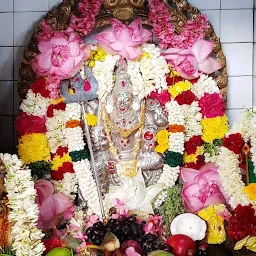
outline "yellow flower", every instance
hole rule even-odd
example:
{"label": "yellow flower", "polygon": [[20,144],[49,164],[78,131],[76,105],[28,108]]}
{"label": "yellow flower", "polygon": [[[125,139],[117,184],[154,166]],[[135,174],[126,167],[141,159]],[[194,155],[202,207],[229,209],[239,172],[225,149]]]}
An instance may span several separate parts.
{"label": "yellow flower", "polygon": [[254,183],[250,183],[249,185],[244,187],[243,191],[247,194],[250,200],[256,201],[256,184]]}
{"label": "yellow flower", "polygon": [[207,227],[206,242],[210,244],[220,244],[226,240],[226,235],[224,227],[224,222],[223,218],[218,215],[226,211],[226,209],[225,205],[221,204],[216,204],[218,205],[211,205],[208,207],[198,212],[198,216],[205,220],[207,224]]}
{"label": "yellow flower", "polygon": [[159,131],[156,136],[156,139],[159,145],[165,145],[167,144],[168,146],[168,140],[169,134],[167,130],[165,129],[160,131]]}
{"label": "yellow flower", "polygon": [[97,116],[90,114],[86,114],[86,119],[88,126],[96,126],[98,121],[98,120]]}
{"label": "yellow flower", "polygon": [[50,159],[50,149],[48,145],[47,140],[45,135],[40,133],[34,133],[30,134],[24,135],[19,139],[18,152],[19,156],[20,156],[22,161],[26,164],[28,164],[32,162],[41,161],[49,161]]}
{"label": "yellow flower", "polygon": [[192,88],[192,84],[189,81],[185,80],[186,81],[181,81],[176,83],[171,87],[169,88],[169,92],[173,98],[177,97],[179,94],[183,92],[191,89]]}
{"label": "yellow flower", "polygon": [[178,72],[174,70],[172,70],[170,65],[168,65],[171,71],[170,74],[171,79],[173,77],[175,77],[180,76]]}
{"label": "yellow flower", "polygon": [[196,163],[197,161],[197,156],[198,155],[194,154],[187,155],[186,151],[184,154],[183,161],[186,163]]}
{"label": "yellow flower", "polygon": [[69,94],[73,95],[74,93],[73,89],[71,88],[69,88],[68,91]]}
{"label": "yellow flower", "polygon": [[50,104],[56,105],[62,102],[64,102],[65,99],[62,97],[59,98],[55,100],[53,99],[50,100]]}
{"label": "yellow flower", "polygon": [[216,139],[222,139],[225,135],[228,130],[228,119],[226,115],[223,115],[225,116],[212,118],[203,119],[201,122],[203,130],[202,139],[206,142],[211,143]]}
{"label": "yellow flower", "polygon": [[152,58],[151,57],[150,53],[146,52],[143,52],[139,58],[138,61],[142,61],[140,60],[144,57],[150,59],[148,58]]}
{"label": "yellow flower", "polygon": [[89,63],[89,67],[92,68],[95,66],[95,63],[92,59]]}
{"label": "yellow flower", "polygon": [[58,170],[58,168],[62,166],[64,162],[72,162],[72,160],[70,156],[66,153],[65,155],[64,153],[62,157],[58,155],[53,159],[52,164],[52,170]]}
{"label": "yellow flower", "polygon": [[204,147],[202,146],[198,146],[196,151],[196,155],[203,155],[204,151]]}
{"label": "yellow flower", "polygon": [[155,152],[162,153],[164,153],[167,149],[168,151],[169,145],[167,144],[160,144],[162,145],[157,145],[155,148]]}

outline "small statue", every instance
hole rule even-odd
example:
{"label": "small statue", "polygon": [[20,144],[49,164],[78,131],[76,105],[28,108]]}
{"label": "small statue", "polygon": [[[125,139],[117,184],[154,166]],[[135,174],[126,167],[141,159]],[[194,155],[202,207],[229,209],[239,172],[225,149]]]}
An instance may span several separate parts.
{"label": "small statue", "polygon": [[92,127],[90,131],[95,163],[97,172],[100,179],[102,192],[106,192],[110,185],[118,186],[121,185],[120,177],[132,178],[137,175],[139,167],[141,169],[147,186],[151,185],[156,183],[162,171],[163,163],[162,156],[154,151],[157,131],[167,127],[168,123],[168,119],[166,114],[157,100],[147,99],[140,101],[132,92],[132,87],[129,76],[127,73],[127,63],[124,61],[118,64],[115,74],[115,84],[112,92],[108,94],[104,102],[95,100],[84,103],[85,108],[87,113],[96,115],[98,118],[98,122],[96,126]]}

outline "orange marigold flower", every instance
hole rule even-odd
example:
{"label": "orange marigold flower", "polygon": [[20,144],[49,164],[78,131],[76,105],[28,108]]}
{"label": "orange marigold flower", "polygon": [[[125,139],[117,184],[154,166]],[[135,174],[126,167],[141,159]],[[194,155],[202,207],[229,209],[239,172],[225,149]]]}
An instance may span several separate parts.
{"label": "orange marigold flower", "polygon": [[77,120],[71,120],[66,123],[66,128],[73,128],[77,127],[81,125],[81,122]]}
{"label": "orange marigold flower", "polygon": [[184,132],[184,126],[183,125],[179,125],[173,124],[175,125],[170,125],[168,131],[172,133],[183,132]]}

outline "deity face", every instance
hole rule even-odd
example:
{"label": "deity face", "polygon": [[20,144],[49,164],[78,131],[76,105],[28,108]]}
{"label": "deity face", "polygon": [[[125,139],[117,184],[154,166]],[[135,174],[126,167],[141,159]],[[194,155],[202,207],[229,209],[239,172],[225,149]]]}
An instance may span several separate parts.
{"label": "deity face", "polygon": [[133,98],[131,94],[126,92],[121,92],[116,96],[115,101],[115,106],[118,111],[122,113],[126,113],[127,112],[132,108]]}

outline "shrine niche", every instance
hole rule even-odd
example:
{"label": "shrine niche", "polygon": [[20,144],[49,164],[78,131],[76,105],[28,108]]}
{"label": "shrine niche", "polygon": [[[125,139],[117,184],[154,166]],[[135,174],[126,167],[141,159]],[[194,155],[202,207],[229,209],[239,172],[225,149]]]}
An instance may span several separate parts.
{"label": "shrine niche", "polygon": [[255,251],[254,228],[242,234],[234,226],[236,222],[243,228],[242,212],[251,216],[250,226],[254,225],[254,212],[255,200],[253,192],[255,177],[254,171],[255,155],[255,111],[247,110],[243,120],[230,131],[225,111],[228,78],[225,58],[220,42],[207,18],[186,1],[145,0],[64,0],[57,8],[50,12],[35,30],[25,50],[19,72],[20,113],[16,121],[16,128],[19,136],[18,155],[0,154],[1,163],[0,170],[0,197],[2,201],[0,211],[1,229],[5,235],[1,241],[3,253],[19,255],[120,255],[124,256],[161,255],[206,255],[208,245],[226,242],[233,251]]}

